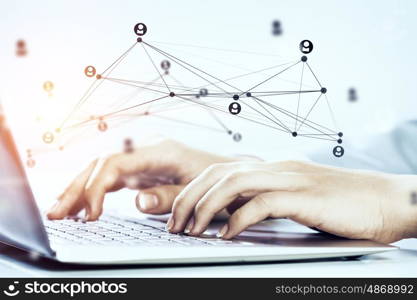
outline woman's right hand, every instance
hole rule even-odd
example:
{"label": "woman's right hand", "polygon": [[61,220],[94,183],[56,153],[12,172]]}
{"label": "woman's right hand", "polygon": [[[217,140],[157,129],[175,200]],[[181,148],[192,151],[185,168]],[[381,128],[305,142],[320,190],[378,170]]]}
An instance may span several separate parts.
{"label": "woman's right hand", "polygon": [[[139,190],[136,200],[136,204],[139,210],[145,213],[156,214],[162,214],[171,212],[173,202],[175,198],[189,182],[199,175],[202,171],[212,164],[237,161],[236,158],[221,156],[191,148],[173,140],[162,139],[152,143],[139,146],[133,152],[115,154],[102,161],[98,159],[92,162],[83,172],[79,174],[58,199],[46,216],[50,219],[61,219],[67,216],[76,215],[83,209],[87,210],[85,218],[88,222],[97,220],[102,212],[105,194],[126,187]],[[94,171],[97,167],[99,172]]]}

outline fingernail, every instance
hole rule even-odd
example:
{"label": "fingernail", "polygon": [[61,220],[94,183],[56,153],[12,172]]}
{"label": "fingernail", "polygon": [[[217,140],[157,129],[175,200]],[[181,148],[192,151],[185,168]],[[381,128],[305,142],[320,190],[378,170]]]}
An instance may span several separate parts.
{"label": "fingernail", "polygon": [[189,222],[188,222],[184,231],[184,233],[188,234],[189,233],[191,232],[194,226],[194,220],[192,217]]}
{"label": "fingernail", "polygon": [[144,210],[148,210],[152,209],[156,207],[158,203],[158,197],[152,194],[141,193],[139,196],[139,201],[140,207]]}
{"label": "fingernail", "polygon": [[84,217],[84,218],[81,219],[82,224],[83,223],[86,223],[89,219],[89,215],[87,212]]}
{"label": "fingernail", "polygon": [[166,227],[167,231],[171,231],[172,227],[173,229],[174,223],[174,219],[171,217],[170,217],[167,223]]}
{"label": "fingernail", "polygon": [[216,235],[218,238],[221,238],[227,233],[228,229],[228,224],[225,224],[221,229]]}

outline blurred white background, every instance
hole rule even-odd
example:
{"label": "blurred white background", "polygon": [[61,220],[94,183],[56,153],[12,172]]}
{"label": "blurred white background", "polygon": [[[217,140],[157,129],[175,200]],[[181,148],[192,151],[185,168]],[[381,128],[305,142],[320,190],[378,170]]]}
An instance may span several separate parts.
{"label": "blurred white background", "polygon": [[[353,144],[362,137],[391,129],[396,123],[417,117],[415,90],[417,60],[414,51],[417,47],[415,35],[417,5],[415,1],[262,1],[108,1],[45,1],[20,1],[2,1],[0,5],[0,34],[1,38],[0,59],[0,99],[4,104],[24,159],[26,148],[45,148],[41,139],[42,133],[69,111],[91,82],[83,74],[84,67],[93,64],[99,69],[105,68],[133,43],[136,37],[133,32],[133,25],[141,21],[148,26],[148,32],[144,38],[151,43],[162,42],[158,46],[211,72],[220,78],[224,78],[298,59],[301,55],[298,49],[299,42],[305,38],[314,42],[314,51],[308,56],[311,65],[328,92],[337,121],[338,127]],[[27,171],[31,179],[40,181],[39,192],[48,186],[48,193],[54,194],[93,157],[121,149],[123,138],[143,139],[154,133],[161,133],[184,141],[196,147],[224,153],[247,153],[275,159],[285,158],[284,153],[297,151],[303,153],[319,147],[330,154],[335,143],[305,139],[294,139],[285,134],[243,121],[232,123],[233,129],[242,133],[244,139],[239,143],[234,142],[228,135],[161,121],[146,121],[139,119],[103,134],[94,129],[91,138],[81,141],[62,151],[56,151],[56,145],[46,147],[50,151],[36,156],[36,167]],[[127,72],[135,72],[137,80],[152,80],[156,71],[133,60],[123,66]],[[270,54],[266,55],[250,55],[196,48],[176,47],[167,43],[186,44]],[[17,39],[26,40],[28,53],[26,57],[15,57]],[[275,37],[271,32],[273,20],[280,20],[283,34]],[[49,97],[41,87],[47,79],[54,83],[53,97]],[[355,103],[348,100],[348,90],[351,86],[357,90],[358,99]],[[34,120],[41,114],[52,123],[40,125]],[[192,112],[184,112],[177,116],[183,119],[196,117]],[[55,182],[46,181],[44,174],[55,173]],[[315,119],[328,118],[328,111],[324,110]],[[181,69],[173,67],[172,73],[181,78]],[[236,69],[219,64],[214,61],[227,62]],[[213,122],[202,113],[200,121]]]}

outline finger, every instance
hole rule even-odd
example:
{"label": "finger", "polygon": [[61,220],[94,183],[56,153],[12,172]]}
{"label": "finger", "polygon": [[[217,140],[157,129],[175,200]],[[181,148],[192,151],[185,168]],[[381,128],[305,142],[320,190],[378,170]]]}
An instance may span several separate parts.
{"label": "finger", "polygon": [[295,192],[287,192],[273,192],[260,194],[255,197],[233,213],[229,219],[228,223],[220,230],[218,236],[226,239],[230,239],[242,232],[248,227],[264,220],[269,217],[280,218],[293,218],[302,214],[302,211],[308,207],[305,203],[308,197],[305,197],[303,193]]}
{"label": "finger", "polygon": [[235,172],[227,176],[214,185],[201,199],[195,207],[194,216],[194,227],[189,231],[193,235],[199,235],[205,230],[215,214],[232,203],[236,199],[240,196],[245,195],[252,195],[279,190],[284,191],[294,191],[306,188],[312,184],[312,180],[307,176],[302,174],[292,173],[273,172],[261,170],[255,171],[243,171]]}
{"label": "finger", "polygon": [[184,187],[183,185],[163,185],[141,190],[136,197],[136,205],[139,210],[144,213],[153,214],[165,214],[171,212],[173,203],[176,196],[181,192]]}
{"label": "finger", "polygon": [[87,182],[97,163],[97,159],[92,162],[89,165],[82,173],[80,173],[66,189],[63,194],[58,197],[58,202],[51,208],[47,214],[47,217],[52,220],[53,219],[61,219],[68,215],[78,212],[82,209],[83,205],[81,197],[84,191]]}
{"label": "finger", "polygon": [[[183,231],[192,214],[194,208],[197,203],[212,186],[224,176],[232,170],[240,167],[243,163],[225,163],[221,164],[214,164],[209,167],[187,185],[174,201],[173,205],[172,214],[169,222],[173,224],[170,231],[174,233]],[[247,168],[259,165],[260,163],[245,163],[245,167]]]}
{"label": "finger", "polygon": [[126,162],[126,154],[122,154],[120,155],[114,155],[106,160],[102,159],[98,161],[94,171],[86,185],[84,194],[86,213],[85,219],[88,221],[96,221],[102,212],[105,194],[110,191],[114,191],[121,181],[121,171],[120,167]]}

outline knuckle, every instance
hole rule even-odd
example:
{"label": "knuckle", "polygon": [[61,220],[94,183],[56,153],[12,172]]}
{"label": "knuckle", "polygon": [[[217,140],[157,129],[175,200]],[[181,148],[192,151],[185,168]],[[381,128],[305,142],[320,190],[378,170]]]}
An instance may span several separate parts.
{"label": "knuckle", "polygon": [[217,163],[210,165],[206,170],[208,174],[209,172],[209,174],[217,172],[223,170],[227,164],[223,163]]}
{"label": "knuckle", "polygon": [[206,201],[202,201],[196,204],[194,211],[196,215],[200,215],[207,214],[211,212],[211,204]]}
{"label": "knuckle", "polygon": [[266,194],[259,194],[256,198],[254,202],[255,202],[256,206],[263,211],[269,211],[270,201],[270,197],[266,196]]}
{"label": "knuckle", "polygon": [[227,184],[235,184],[239,182],[243,178],[250,175],[248,171],[238,170],[240,171],[235,171],[230,174],[226,177],[225,182]]}
{"label": "knuckle", "polygon": [[110,169],[114,167],[116,162],[123,154],[119,153],[115,153],[117,154],[112,154],[108,156],[104,159],[104,161],[102,165],[102,169]]}
{"label": "knuckle", "polygon": [[237,223],[241,222],[240,221],[243,217],[243,211],[242,209],[238,209],[233,215],[233,222]]}

